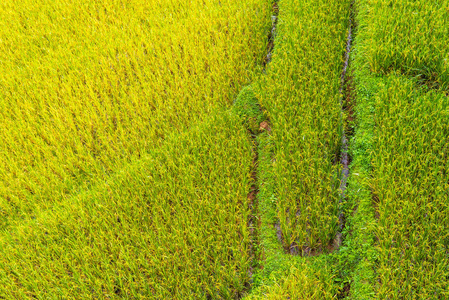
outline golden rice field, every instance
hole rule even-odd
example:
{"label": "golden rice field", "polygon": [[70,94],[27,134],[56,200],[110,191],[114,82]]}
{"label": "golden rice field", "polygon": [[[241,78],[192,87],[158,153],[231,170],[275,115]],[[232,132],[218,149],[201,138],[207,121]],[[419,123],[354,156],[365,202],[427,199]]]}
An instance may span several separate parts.
{"label": "golden rice field", "polygon": [[[0,9],[0,299],[445,299],[449,299],[449,43],[449,0],[188,0],[103,0],[3,0]],[[349,176],[344,161],[349,154]]]}
{"label": "golden rice field", "polygon": [[251,242],[247,221],[249,211],[246,204],[250,181],[248,174],[252,159],[251,146],[239,119],[225,111],[221,116],[213,117],[183,133],[170,136],[160,148],[151,151],[139,160],[122,169],[109,179],[44,211],[36,211],[30,220],[17,222],[14,227],[0,234],[0,296],[6,299],[111,299],[115,298],[136,299],[187,299],[234,298],[243,293],[249,281],[248,270],[251,264],[251,254],[248,247]]}
{"label": "golden rice field", "polygon": [[229,107],[237,91],[252,80],[262,61],[266,44],[265,38],[270,22],[268,0],[254,0],[237,3],[233,1],[70,1],[3,1],[0,5],[0,107],[1,144],[0,149],[0,188],[2,227],[9,218],[38,207],[49,207],[87,183],[106,176],[131,158],[139,157],[159,145],[170,132],[182,131],[220,107]]}
{"label": "golden rice field", "polygon": [[247,194],[251,180],[252,150],[245,130],[236,117],[226,115],[239,89],[253,80],[260,71],[266,47],[265,37],[270,24],[270,1],[246,1],[242,3],[219,1],[3,1],[0,5],[0,120],[1,124],[0,169],[0,215],[1,219],[0,298],[12,299],[165,298],[199,298],[236,297],[248,289],[250,261]]}

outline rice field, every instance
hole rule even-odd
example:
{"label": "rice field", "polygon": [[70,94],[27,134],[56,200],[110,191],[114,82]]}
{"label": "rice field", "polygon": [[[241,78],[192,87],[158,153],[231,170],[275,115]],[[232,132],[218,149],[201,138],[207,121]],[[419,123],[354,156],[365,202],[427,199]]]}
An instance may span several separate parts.
{"label": "rice field", "polygon": [[3,1],[0,5],[0,111],[1,142],[0,151],[0,191],[1,223],[4,227],[10,218],[29,213],[36,207],[47,207],[93,183],[98,178],[106,178],[119,167],[159,146],[168,133],[185,130],[219,107],[229,107],[240,88],[251,81],[261,64],[266,46],[265,36],[270,24],[269,13],[270,7],[267,0],[254,0],[237,3],[230,1],[82,1]]}
{"label": "rice field", "polygon": [[379,298],[401,297],[410,298],[435,298],[448,296],[449,260],[448,254],[449,196],[448,154],[449,148],[449,103],[445,95],[434,91],[416,90],[414,84],[408,79],[393,77],[383,84],[379,92],[375,97],[376,105],[376,123],[374,144],[377,150],[373,156],[373,178],[372,183],[374,203],[377,207],[378,223],[376,234],[379,240],[376,246],[379,253],[379,259],[377,272],[381,282],[378,292]]}
{"label": "rice field", "polygon": [[0,296],[6,299],[47,299],[51,298],[74,299],[114,299],[118,298],[135,299],[187,299],[234,298],[245,291],[249,281],[249,268],[251,264],[251,254],[249,248],[251,241],[247,221],[249,213],[247,195],[251,181],[249,174],[252,159],[251,146],[245,130],[236,116],[224,111],[220,116],[213,117],[183,133],[170,135],[162,146],[121,170],[106,182],[97,185],[45,211],[35,211],[35,215],[29,220],[17,222],[6,232],[0,234]]}
{"label": "rice field", "polygon": [[240,119],[229,111],[235,97],[242,86],[249,83],[261,69],[266,47],[265,36],[271,23],[269,13],[271,8],[268,1],[248,1],[241,3],[222,1],[34,1],[3,1],[0,5],[0,123],[2,127],[0,153],[0,258],[0,298],[11,299],[173,298],[186,299],[235,298],[248,290],[252,260],[247,194],[251,183],[252,149],[247,132]]}
{"label": "rice field", "polygon": [[369,67],[371,72],[378,74],[387,74],[392,71],[397,71],[409,77],[415,77],[434,87],[448,88],[449,73],[449,55],[447,41],[449,34],[449,21],[448,16],[449,2],[445,0],[423,1],[411,1],[407,0],[395,1],[380,0],[366,1],[357,1],[360,17],[358,21],[359,31],[367,45],[362,50],[366,55],[365,62]]}
{"label": "rice field", "polygon": [[266,290],[263,293],[246,298],[247,300],[266,299],[272,300],[291,299],[305,300],[308,299],[321,299],[325,300],[330,299],[335,299],[336,288],[333,282],[333,277],[328,275],[333,271],[329,269],[324,269],[318,270],[305,264],[301,265],[292,267],[288,272],[288,275],[283,278],[271,286]]}
{"label": "rice field", "polygon": [[[0,5],[0,299],[449,299],[449,125],[448,76],[449,0],[260,0],[122,1],[4,0]],[[349,152],[350,170],[341,163]]]}

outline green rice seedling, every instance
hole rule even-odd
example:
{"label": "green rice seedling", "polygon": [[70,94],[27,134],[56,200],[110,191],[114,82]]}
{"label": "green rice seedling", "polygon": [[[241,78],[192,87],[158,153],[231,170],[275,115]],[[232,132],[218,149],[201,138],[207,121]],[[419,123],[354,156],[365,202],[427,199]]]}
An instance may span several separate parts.
{"label": "green rice seedling", "polygon": [[251,133],[255,134],[259,132],[261,122],[264,121],[264,117],[259,105],[258,100],[255,95],[252,86],[247,86],[242,89],[239,94],[234,103],[233,108],[236,114],[240,116],[243,120],[246,126],[250,131]]}
{"label": "green rice seedling", "polygon": [[251,254],[249,250],[251,239],[247,222],[249,211],[247,194],[251,185],[252,146],[245,129],[237,115],[222,110],[185,132],[170,135],[161,146],[119,171],[107,181],[55,205],[50,209],[36,211],[35,218],[24,221],[18,220],[0,234],[0,296],[9,299],[51,299],[56,298],[77,299],[235,299],[248,288],[250,277]]}
{"label": "green rice seedling", "polygon": [[103,1],[56,1],[7,0],[0,3],[0,161],[0,226],[6,226],[15,217],[28,218],[35,209],[46,208],[108,176],[131,160],[138,158],[161,144],[170,132],[180,132],[198,122],[219,107],[229,107],[241,87],[250,82],[260,67],[266,45],[265,36],[270,24],[268,0],[253,0],[242,2],[223,0],[163,1],[159,0]]}
{"label": "green rice seedling", "polygon": [[289,252],[307,254],[315,250],[327,251],[327,247],[335,235],[338,222],[337,213],[339,194],[339,174],[340,170],[339,157],[341,134],[341,109],[339,99],[340,76],[347,30],[348,10],[350,1],[304,1],[286,0],[279,2],[280,11],[272,62],[268,66],[266,75],[260,81],[255,91],[266,114],[270,120],[275,150],[274,159],[274,171],[276,178],[277,208],[284,248]]}

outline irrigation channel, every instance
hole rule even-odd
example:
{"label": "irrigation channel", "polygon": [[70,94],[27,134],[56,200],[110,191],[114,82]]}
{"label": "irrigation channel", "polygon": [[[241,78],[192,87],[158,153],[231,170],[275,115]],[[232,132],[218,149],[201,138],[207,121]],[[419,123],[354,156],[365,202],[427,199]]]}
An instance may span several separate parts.
{"label": "irrigation channel", "polygon": [[[344,57],[344,62],[340,82],[341,86],[339,91],[340,95],[341,117],[341,129],[342,135],[341,140],[340,161],[342,168],[340,188],[341,190],[340,205],[345,197],[345,193],[347,184],[347,180],[349,176],[349,169],[350,159],[348,151],[348,136],[346,135],[345,124],[346,123],[345,116],[345,111],[348,115],[348,118],[353,119],[352,105],[353,107],[351,91],[351,80],[347,74],[349,64],[350,54],[352,49],[354,14],[354,1],[351,1],[350,10],[348,32]],[[337,235],[336,240],[338,240],[338,247],[341,243],[341,231],[343,230],[345,223],[345,217],[342,211],[339,215],[340,232]]]}

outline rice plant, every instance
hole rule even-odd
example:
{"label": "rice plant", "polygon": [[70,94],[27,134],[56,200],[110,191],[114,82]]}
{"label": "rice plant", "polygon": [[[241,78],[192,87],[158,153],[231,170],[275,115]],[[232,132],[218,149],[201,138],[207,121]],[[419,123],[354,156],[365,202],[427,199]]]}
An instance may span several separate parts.
{"label": "rice plant", "polygon": [[449,50],[447,42],[449,35],[449,1],[445,0],[402,0],[398,1],[384,0],[359,0],[358,4],[360,17],[358,18],[359,32],[366,43],[362,51],[366,53],[366,63],[373,73],[387,74],[394,69],[410,77],[417,77],[427,84],[449,88]]}
{"label": "rice plant", "polygon": [[393,77],[382,86],[376,97],[376,112],[374,117],[376,122],[373,158],[373,170],[372,191],[378,215],[378,222],[376,231],[378,256],[378,267],[377,272],[381,283],[378,290],[378,297],[382,299],[417,298],[435,299],[449,297],[449,173],[449,103],[445,95],[434,91],[416,90],[414,84],[407,79]]}
{"label": "rice plant", "polygon": [[261,69],[270,21],[270,0],[254,0],[239,2],[224,0],[163,1],[159,0],[103,1],[7,1],[0,2],[0,214],[0,298],[13,299],[107,299],[116,298],[139,299],[184,299],[237,298],[249,288],[252,259],[247,197],[251,185],[252,147],[241,119],[227,111],[241,87],[250,82]]}
{"label": "rice plant", "polygon": [[283,299],[312,300],[320,300],[335,299],[336,289],[332,282],[331,270],[327,268],[323,269],[317,269],[310,266],[306,263],[302,263],[297,266],[291,267],[289,274],[277,282],[272,286],[266,289],[262,292],[260,294],[245,298],[249,300],[254,299],[262,299],[279,300]]}

